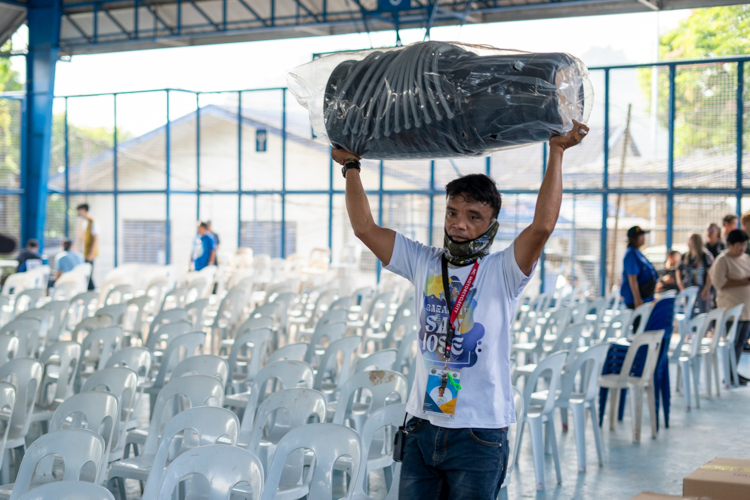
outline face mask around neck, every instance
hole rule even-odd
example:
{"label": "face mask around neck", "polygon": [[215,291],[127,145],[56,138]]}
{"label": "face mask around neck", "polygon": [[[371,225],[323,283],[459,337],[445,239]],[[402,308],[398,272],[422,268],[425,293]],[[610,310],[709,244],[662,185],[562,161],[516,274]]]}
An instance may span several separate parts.
{"label": "face mask around neck", "polygon": [[499,228],[499,223],[495,218],[484,233],[475,239],[463,242],[458,242],[454,240],[445,231],[444,242],[444,254],[449,263],[456,266],[463,266],[472,264],[481,258],[489,254],[492,244]]}

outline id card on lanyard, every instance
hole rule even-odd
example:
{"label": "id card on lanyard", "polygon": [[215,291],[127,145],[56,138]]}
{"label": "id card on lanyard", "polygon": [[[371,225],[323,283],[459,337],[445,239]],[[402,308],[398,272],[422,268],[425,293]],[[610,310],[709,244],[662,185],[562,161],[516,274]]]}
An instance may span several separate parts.
{"label": "id card on lanyard", "polygon": [[455,414],[456,405],[460,388],[461,369],[447,367],[451,359],[453,339],[458,326],[458,319],[467,296],[477,276],[479,261],[475,262],[452,308],[447,264],[447,260],[443,255],[442,260],[442,277],[446,304],[450,314],[445,342],[445,363],[426,362],[427,376],[426,390],[422,409],[424,413],[452,418]]}

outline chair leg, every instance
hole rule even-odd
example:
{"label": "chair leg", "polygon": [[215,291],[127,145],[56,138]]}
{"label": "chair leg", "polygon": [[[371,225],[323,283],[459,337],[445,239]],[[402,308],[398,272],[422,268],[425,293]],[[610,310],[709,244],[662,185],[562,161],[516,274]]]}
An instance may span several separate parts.
{"label": "chair leg", "polygon": [[[579,404],[571,404],[571,410],[573,414],[574,428],[579,472],[585,472],[586,468],[585,432],[585,412],[584,403]],[[594,427],[599,427],[595,425]]]}
{"label": "chair leg", "polygon": [[720,390],[721,383],[719,375],[719,360],[717,351],[711,354],[711,362],[713,369],[713,375],[715,379],[715,383],[717,395],[717,397],[721,397]]}
{"label": "chair leg", "polygon": [[680,362],[678,361],[676,365],[676,381],[675,392],[677,393],[681,392],[682,372],[682,367]]}
{"label": "chair leg", "polygon": [[732,380],[732,384],[735,388],[739,386],[739,376],[738,372],[737,361],[734,350],[733,348],[728,348],[728,356],[730,363],[730,368]]}
{"label": "chair leg", "polygon": [[646,389],[647,396],[649,409],[651,430],[652,438],[656,440],[657,434],[657,425],[658,415],[656,411],[655,388],[653,384],[649,384]]}
{"label": "chair leg", "polygon": [[532,444],[532,450],[535,473],[537,490],[544,490],[545,485],[544,476],[544,454],[543,431],[543,424],[541,416],[528,420]]}
{"label": "chair leg", "polygon": [[700,397],[699,392],[700,378],[700,374],[702,361],[702,357],[695,357],[691,366],[693,382],[695,393],[696,404],[696,408],[700,408]]}
{"label": "chair leg", "polygon": [[561,408],[560,409],[560,413],[562,425],[562,430],[563,432],[567,432],[569,428],[568,419],[568,409],[563,407]]}
{"label": "chair leg", "polygon": [[558,447],[556,437],[556,432],[554,426],[555,423],[553,417],[548,420],[547,426],[549,430],[548,438],[551,445],[555,468],[557,481],[558,485],[562,483],[561,475],[561,471]]}
{"label": "chair leg", "polygon": [[643,392],[643,388],[638,386],[632,385],[631,388],[631,405],[632,425],[633,443],[639,443],[640,439],[642,422]]}
{"label": "chair leg", "polygon": [[500,491],[500,492],[498,500],[508,500],[508,488],[506,487],[502,487]]}
{"label": "chair leg", "polygon": [[731,378],[731,372],[728,354],[729,350],[724,348],[723,346],[717,346],[717,352],[718,356],[721,360],[722,369],[723,373],[723,381],[725,389],[729,389],[732,383]]}
{"label": "chair leg", "polygon": [[598,458],[600,467],[603,466],[603,445],[601,437],[601,430],[597,424],[596,417],[597,413],[595,403],[592,401],[590,408],[589,408],[591,416],[594,436],[595,440]]}
{"label": "chair leg", "polygon": [[686,411],[691,411],[691,390],[690,386],[691,384],[690,380],[691,374],[688,361],[680,361],[680,367],[684,372],[683,383],[683,387],[685,396],[686,406]]}
{"label": "chair leg", "polygon": [[712,363],[713,361],[709,354],[705,359],[704,373],[706,382],[706,396],[709,400],[712,396]]}
{"label": "chair leg", "polygon": [[524,428],[526,424],[525,420],[517,430],[514,448],[514,463],[517,464],[519,457],[519,453],[523,435]]}
{"label": "chair leg", "polygon": [[615,425],[617,417],[617,412],[619,407],[620,393],[620,389],[614,388],[612,391],[612,397],[610,403],[610,430],[613,431],[615,430]]}

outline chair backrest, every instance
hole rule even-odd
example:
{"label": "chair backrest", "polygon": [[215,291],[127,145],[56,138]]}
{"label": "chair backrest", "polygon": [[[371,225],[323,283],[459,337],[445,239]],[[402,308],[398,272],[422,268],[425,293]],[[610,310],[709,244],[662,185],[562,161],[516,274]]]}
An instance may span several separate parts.
{"label": "chair backrest", "polygon": [[[180,406],[170,404],[175,397],[180,396],[187,400],[188,408],[200,406],[216,406],[221,407],[223,403],[224,390],[220,380],[214,377],[203,375],[192,375],[174,379],[165,385],[159,392],[155,403],[147,437],[144,446],[144,454],[156,454],[158,440],[165,426],[175,413],[180,411]],[[165,410],[169,410],[169,415],[165,415]]]}
{"label": "chair backrest", "polygon": [[416,304],[415,297],[412,293],[405,298],[399,306],[394,316],[393,321],[397,321],[405,317],[414,316],[416,315]]}
{"label": "chair backrest", "polygon": [[529,377],[524,389],[523,399],[526,405],[526,416],[530,413],[532,395],[536,390],[536,385],[540,377],[547,380],[548,395],[543,406],[537,409],[538,413],[545,415],[551,413],[554,409],[556,392],[559,385],[562,368],[566,361],[568,356],[567,351],[559,351],[550,355],[538,363],[535,369]]}
{"label": "chair backrest", "polygon": [[32,288],[21,291],[15,295],[14,310],[14,317],[24,311],[35,308],[37,303],[42,297],[46,296],[47,288]]}
{"label": "chair backrest", "polygon": [[251,382],[261,367],[268,348],[268,344],[272,334],[271,330],[267,328],[248,330],[237,338],[236,338],[229,355],[228,360],[229,373],[233,375],[238,372],[238,358],[244,351],[246,356],[248,351],[251,357],[247,363],[246,379]]}
{"label": "chair backrest", "polygon": [[[351,368],[352,358],[355,355],[361,344],[361,339],[357,336],[350,336],[338,339],[330,344],[321,358],[315,377],[313,388],[321,391],[323,382],[326,378],[330,378],[337,385],[348,379]],[[343,355],[343,360],[342,365],[339,369],[337,359],[340,351]]]}
{"label": "chair backrest", "polygon": [[417,330],[416,315],[412,314],[411,315],[398,317],[394,319],[390,326],[386,337],[382,344],[383,348],[387,348],[397,346],[398,342],[412,332]]}
{"label": "chair backrest", "polygon": [[[574,353],[569,356],[567,363],[572,363],[575,358],[575,351],[579,346],[579,342],[583,332],[586,327],[586,323],[579,323],[577,324],[569,325],[559,333],[552,347],[552,352],[557,352],[563,350],[567,350]],[[567,343],[570,347],[566,346]]]}
{"label": "chair backrest", "polygon": [[639,324],[636,330],[632,331],[633,335],[638,335],[644,332],[655,303],[653,302],[646,302],[641,305],[634,310],[632,319],[631,320],[631,326],[635,323],[636,318],[640,318]]}
{"label": "chair backrest", "polygon": [[41,326],[41,322],[35,318],[27,318],[11,321],[0,329],[0,335],[15,335],[19,339],[18,357],[36,357],[40,346],[39,334]]}
{"label": "chair backrest", "polygon": [[344,310],[348,315],[348,309],[349,309],[352,297],[348,296],[349,297],[341,297],[332,302],[329,307],[328,311],[340,310]]}
{"label": "chair backrest", "polygon": [[78,369],[81,356],[81,345],[76,342],[70,341],[61,341],[46,347],[39,360],[43,365],[45,369],[45,379],[47,375],[47,369],[50,364],[54,364],[59,366],[59,372],[57,376],[55,392],[51,401],[42,401],[41,398],[45,395],[41,393],[39,402],[41,406],[45,406],[53,401],[63,401],[73,394],[73,382]]}
{"label": "chair backrest", "polygon": [[345,308],[339,308],[337,309],[330,309],[317,319],[315,326],[317,328],[331,323],[342,322],[346,322],[348,318],[348,314]]}
{"label": "chair backrest", "polygon": [[100,435],[90,430],[84,429],[71,429],[51,432],[40,437],[29,446],[23,457],[10,498],[12,500],[19,500],[31,487],[31,482],[33,477],[42,473],[47,477],[52,477],[51,471],[37,471],[37,466],[42,459],[51,455],[57,455],[61,457],[64,465],[64,473],[61,481],[75,481],[86,480],[90,482],[97,482],[101,473],[105,447],[104,441]]}
{"label": "chair backrest", "polygon": [[[360,461],[360,465],[359,470],[356,476],[356,481],[353,488],[356,495],[366,496],[365,488],[367,483],[368,474],[367,465],[370,458],[382,459],[387,460],[393,456],[391,452],[383,453],[382,450],[373,447],[373,442],[377,432],[386,427],[390,428],[391,430],[385,432],[385,436],[390,436],[392,434],[392,428],[397,428],[403,424],[406,410],[406,404],[395,404],[380,408],[372,413],[365,422],[360,433],[361,439],[361,454],[364,459]],[[377,455],[372,452],[378,450],[382,452]],[[390,450],[387,446],[385,450]],[[391,497],[390,491],[388,497]],[[382,442],[378,445],[382,446]]]}
{"label": "chair backrest", "polygon": [[386,349],[368,355],[368,356],[359,358],[355,369],[354,373],[359,373],[364,371],[381,370],[391,370],[396,360],[398,353],[397,349]]}
{"label": "chair backrest", "polygon": [[[266,485],[263,493],[262,500],[271,500],[275,498],[286,459],[293,452],[301,448],[313,450],[315,457],[315,466],[310,486],[309,498],[322,499],[332,498],[333,478],[333,470],[335,462],[342,456],[351,457],[352,485],[356,482],[355,472],[360,469],[361,450],[360,439],[356,431],[345,426],[323,423],[306,425],[292,430],[283,437],[277,446],[266,477]],[[351,492],[343,498],[351,498]]]}
{"label": "chair backrest", "polygon": [[305,361],[315,366],[317,359],[317,355],[316,350],[324,347],[323,339],[327,339],[327,345],[329,345],[343,336],[346,330],[346,322],[336,322],[334,323],[329,323],[321,326],[317,326],[311,338],[308,351],[305,357]]}
{"label": "chair backrest", "polygon": [[664,330],[645,332],[635,337],[628,348],[619,376],[620,380],[626,381],[630,375],[635,358],[640,347],[644,345],[648,346],[647,356],[641,376],[641,378],[650,384],[656,364],[660,344],[664,335]]}
{"label": "chair backrest", "polygon": [[[734,346],[740,317],[745,304],[740,304],[727,311],[722,322],[722,336],[729,346]],[[731,319],[732,323],[728,330],[726,329],[726,325],[730,320]]]}
{"label": "chair backrest", "polygon": [[[4,451],[5,449],[10,428],[11,421],[16,401],[16,389],[14,385],[8,382],[0,382],[0,445]],[[4,453],[0,457],[0,466],[2,466]]]}
{"label": "chair backrest", "polygon": [[269,355],[266,365],[277,361],[288,360],[294,360],[303,361],[309,348],[309,344],[302,342],[300,343],[289,344],[283,347],[277,349]]}
{"label": "chair backrest", "polygon": [[120,349],[112,354],[105,365],[105,368],[118,367],[126,367],[135,371],[139,377],[146,377],[150,372],[152,361],[152,354],[147,348],[143,347],[132,346]]}
{"label": "chair backrest", "polygon": [[191,331],[192,329],[192,324],[186,320],[179,320],[179,321],[163,324],[150,333],[144,345],[152,352],[163,349],[175,338]]}
{"label": "chair backrest", "polygon": [[166,469],[158,492],[157,500],[171,500],[176,486],[185,478],[192,475],[204,476],[208,489],[207,500],[229,500],[233,488],[242,483],[249,483],[251,492],[251,498],[256,499],[261,498],[261,494],[264,488],[263,473],[262,467],[257,457],[247,450],[235,446],[219,445],[210,445],[192,449],[178,456]]}
{"label": "chair backrest", "polygon": [[40,329],[39,334],[41,338],[46,340],[52,319],[52,313],[48,310],[41,308],[37,309],[29,309],[19,314],[15,317],[15,321],[28,318],[38,319],[40,322]]}
{"label": "chair backrest", "polygon": [[121,304],[126,303],[128,299],[134,295],[133,285],[125,283],[123,284],[117,285],[112,288],[108,291],[104,301],[104,305],[117,304]]}
{"label": "chair backrest", "polygon": [[393,292],[384,292],[375,296],[375,297],[370,304],[366,317],[366,326],[376,331],[382,329],[390,312],[390,305],[393,300],[394,294]]}
{"label": "chair backrest", "polygon": [[256,317],[251,317],[245,321],[237,328],[235,338],[238,338],[246,334],[251,331],[259,329],[268,329],[270,330],[274,328],[274,320],[272,317],[264,316],[258,316]]}
{"label": "chair backrest", "polygon": [[163,354],[157,375],[154,381],[154,386],[159,387],[163,386],[166,380],[171,376],[172,372],[180,362],[193,356],[200,352],[205,342],[206,332],[198,331],[200,332],[191,332],[179,335],[170,340]]}
{"label": "chair backrest", "polygon": [[204,326],[202,325],[205,311],[209,305],[209,299],[203,298],[199,298],[183,306],[188,313],[189,320],[192,322],[194,329],[200,329]]}
{"label": "chair backrest", "polygon": [[81,342],[86,334],[87,335],[97,329],[110,325],[110,317],[106,316],[96,316],[84,318],[76,325],[71,334],[71,340],[78,342]]}
{"label": "chair backrest", "polygon": [[112,494],[104,487],[93,483],[78,481],[55,482],[42,485],[24,494],[19,500],[115,500]]}
{"label": "chair backrest", "polygon": [[98,310],[94,315],[99,317],[104,316],[110,317],[109,324],[116,325],[121,325],[126,314],[127,313],[128,305],[127,303],[120,303],[116,304],[112,304],[106,305]]}
{"label": "chair backrest", "polygon": [[0,380],[10,382],[16,389],[16,399],[10,423],[8,434],[10,439],[27,436],[29,427],[34,407],[41,385],[43,373],[43,365],[36,360],[28,358],[13,359],[0,367]]}
{"label": "chair backrest", "polygon": [[[242,430],[247,433],[254,421],[255,414],[259,405],[264,399],[269,390],[276,392],[281,390],[299,387],[311,389],[313,380],[313,371],[309,364],[299,361],[285,360],[268,364],[258,372],[253,382],[242,420]],[[268,384],[275,381],[278,383]]]}
{"label": "chair backrest", "polygon": [[149,338],[154,331],[155,331],[165,324],[183,321],[189,322],[187,310],[183,308],[175,308],[168,310],[159,312],[153,319],[149,328]]}
{"label": "chair backrest", "polygon": [[[81,290],[80,278],[78,273],[65,273],[55,281],[54,289],[51,295],[53,301],[69,300]],[[66,274],[70,275],[72,278],[61,281]]]}
{"label": "chair backrest", "polygon": [[82,386],[81,393],[98,390],[102,390],[111,393],[117,398],[118,408],[117,414],[118,418],[115,424],[115,429],[110,452],[119,455],[114,458],[120,458],[124,448],[127,425],[135,409],[137,397],[138,376],[134,370],[126,367],[111,367],[93,373]]}
{"label": "chair backrest", "polygon": [[[312,417],[317,417],[318,422],[325,422],[326,414],[326,400],[323,394],[315,390],[304,388],[291,388],[276,392],[268,396],[258,407],[252,426],[244,429],[245,433],[240,433],[240,442],[249,442],[248,449],[255,454],[260,456],[260,444],[266,429],[276,437],[280,436],[280,432],[285,433],[294,428],[306,425]],[[276,419],[267,429],[268,417],[280,410],[285,411],[286,418],[283,419],[283,427],[275,424],[281,420],[279,413],[276,413]]]}
{"label": "chair backrest", "polygon": [[167,423],[159,440],[158,446],[144,491],[143,498],[154,499],[162,482],[164,470],[168,465],[168,460],[174,460],[173,451],[175,440],[179,434],[183,432],[183,438],[178,453],[182,454],[189,449],[204,446],[217,445],[221,441],[225,441],[231,446],[236,446],[239,433],[239,422],[236,415],[230,411],[222,408],[203,406],[188,409],[176,415]]}
{"label": "chair backrest", "polygon": [[[607,343],[600,343],[590,347],[576,357],[575,362],[569,363],[568,368],[561,378],[560,389],[561,391],[558,397],[559,401],[568,401],[573,393],[582,393],[584,401],[592,401],[597,394],[598,382],[598,378],[601,372],[602,365],[611,345]],[[576,375],[580,373],[579,383],[576,385]]]}
{"label": "chair backrest", "polygon": [[[62,402],[55,412],[49,426],[50,432],[68,429],[88,429],[100,435],[104,441],[105,447],[101,469],[102,473],[105,471],[119,418],[117,397],[113,394],[105,391],[87,391],[73,396]],[[101,476],[97,481],[101,481]]]}
{"label": "chair backrest", "polygon": [[69,302],[65,300],[54,300],[42,306],[42,309],[48,310],[51,314],[51,319],[49,328],[47,332],[47,342],[54,342],[58,341],[60,335],[64,329],[67,323],[68,314],[70,306]]}
{"label": "chair backrest", "polygon": [[694,311],[694,307],[700,287],[696,286],[692,286],[684,289],[678,294],[675,300],[675,315],[678,316],[678,321],[683,321],[686,323],[692,319]]}
{"label": "chair backrest", "polygon": [[94,291],[89,291],[78,294],[70,300],[70,311],[69,315],[74,324],[78,323],[83,319],[93,315],[99,304],[99,293]]}
{"label": "chair backrest", "polygon": [[4,335],[0,335],[0,366],[11,360],[16,358],[19,350],[19,339],[16,335],[6,334]]}
{"label": "chair backrest", "polygon": [[225,321],[229,327],[233,327],[238,321],[240,312],[247,302],[246,289],[235,287],[228,291],[221,301],[212,326],[214,328],[221,328]]}
{"label": "chair backrest", "polygon": [[374,370],[376,371],[361,372],[353,375],[341,385],[339,399],[333,419],[333,423],[344,424],[352,412],[352,407],[356,394],[365,389],[370,393],[368,415],[379,408],[385,406],[388,398],[398,395],[401,403],[405,403],[407,398],[407,385],[406,378],[400,373],[389,370]]}
{"label": "chair backrest", "polygon": [[142,327],[146,309],[152,299],[149,297],[144,295],[130,299],[127,303],[129,311],[135,308],[135,312],[133,315],[132,326],[129,322],[130,314],[126,315],[125,324],[130,327],[128,331],[138,339],[142,339]]}
{"label": "chair backrest", "polygon": [[611,319],[604,336],[601,340],[606,341],[611,339],[628,337],[627,336],[633,317],[633,310],[623,310],[615,314]]}
{"label": "chair backrest", "polygon": [[188,290],[184,286],[179,288],[175,288],[169,291],[165,294],[161,304],[159,312],[163,312],[172,308],[181,308],[185,305],[184,301]]}
{"label": "chair backrest", "polygon": [[536,339],[540,351],[543,344],[545,335],[554,334],[558,336],[570,325],[571,308],[559,308],[551,312],[544,323],[539,330],[540,334]]}
{"label": "chair backrest", "polygon": [[592,339],[598,339],[602,320],[605,312],[607,303],[606,298],[602,297],[589,302],[585,302],[583,307],[584,313],[584,321],[588,321],[587,316],[594,316],[590,321],[592,334]]}
{"label": "chair backrest", "polygon": [[179,362],[172,372],[171,377],[175,378],[187,375],[204,375],[213,376],[219,379],[225,387],[226,386],[228,377],[228,368],[227,361],[220,357],[215,355],[211,355],[203,354],[189,357]]}
{"label": "chair backrest", "polygon": [[713,335],[709,347],[709,351],[711,352],[715,351],[721,338],[721,331],[726,328],[725,321],[723,321],[725,314],[725,309],[721,308],[717,308],[710,311],[706,319],[706,332],[713,324]]}
{"label": "chair backrest", "polygon": [[[122,328],[120,325],[101,328],[93,331],[81,342],[81,353],[86,363],[94,363],[96,370],[104,368],[112,354],[121,348],[124,336]],[[84,370],[81,367],[79,374]],[[85,364],[82,361],[81,365]]]}

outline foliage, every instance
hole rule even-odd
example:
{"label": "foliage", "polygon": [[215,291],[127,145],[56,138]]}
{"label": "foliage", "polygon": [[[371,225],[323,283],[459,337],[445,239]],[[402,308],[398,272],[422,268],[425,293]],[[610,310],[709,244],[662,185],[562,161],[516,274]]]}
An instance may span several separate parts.
{"label": "foliage", "polygon": [[[713,64],[676,66],[675,83],[675,154],[679,157],[701,149],[710,154],[728,154],[734,151],[736,139],[736,117],[737,63]],[[737,5],[696,10],[677,27],[660,37],[660,59],[667,60],[712,58],[747,54],[750,50],[750,5]],[[669,92],[669,73],[667,69],[640,68],[638,77],[641,88],[650,103],[652,80],[652,71],[658,71],[658,90],[657,113],[662,127],[668,127]],[[746,89],[750,83],[746,70],[745,81]]]}

